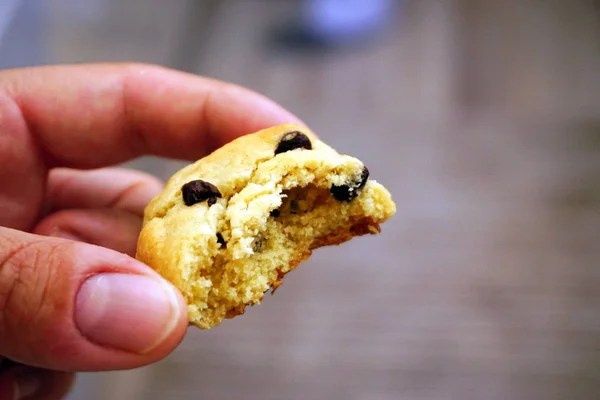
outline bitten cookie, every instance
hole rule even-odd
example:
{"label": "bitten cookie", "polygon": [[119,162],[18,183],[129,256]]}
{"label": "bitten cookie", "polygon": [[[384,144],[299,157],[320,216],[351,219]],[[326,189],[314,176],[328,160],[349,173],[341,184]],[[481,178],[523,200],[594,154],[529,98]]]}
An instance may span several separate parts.
{"label": "bitten cookie", "polygon": [[388,191],[381,184],[369,179],[369,171],[358,159],[340,154],[319,140],[306,128],[291,124],[286,124],[241,137],[176,173],[168,182],[163,192],[147,206],[136,257],[153,268],[180,289],[188,303],[190,323],[205,329],[215,326],[223,320],[243,313],[246,306],[259,303],[266,292],[279,286],[284,275],[295,268],[318,247],[339,244],[359,235],[380,233],[379,225],[395,213],[395,206]]}

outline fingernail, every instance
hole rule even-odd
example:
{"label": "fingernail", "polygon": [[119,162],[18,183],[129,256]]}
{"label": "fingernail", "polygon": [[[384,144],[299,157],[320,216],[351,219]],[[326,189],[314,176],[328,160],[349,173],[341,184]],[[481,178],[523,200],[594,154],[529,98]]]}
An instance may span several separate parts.
{"label": "fingernail", "polygon": [[82,334],[91,341],[101,345],[141,354],[150,351],[162,343],[175,329],[182,311],[174,288],[165,282],[145,276],[129,274],[106,273],[93,276],[83,283],[78,293],[76,303],[75,320]]}
{"label": "fingernail", "polygon": [[31,371],[26,371],[21,373],[16,374],[14,378],[15,388],[14,399],[18,400],[28,398],[32,396],[38,392],[41,386],[41,380],[39,374]]}

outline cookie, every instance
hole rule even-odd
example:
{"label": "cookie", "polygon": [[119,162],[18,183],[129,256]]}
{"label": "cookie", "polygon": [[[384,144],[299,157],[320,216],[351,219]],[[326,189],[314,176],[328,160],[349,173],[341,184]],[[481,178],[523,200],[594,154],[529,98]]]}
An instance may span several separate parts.
{"label": "cookie", "polygon": [[311,255],[314,249],[324,246],[341,244],[355,236],[380,233],[380,224],[393,215],[396,209],[389,193],[383,186],[370,178],[368,169],[358,159],[338,153],[320,140],[306,128],[292,124],[286,124],[238,138],[204,158],[184,168],[171,177],[162,193],[152,200],[146,209],[136,257],[153,268],[180,289],[188,304],[190,323],[204,329],[211,328],[224,320],[243,313],[246,306],[259,303],[269,289],[275,289],[281,285],[283,277]]}

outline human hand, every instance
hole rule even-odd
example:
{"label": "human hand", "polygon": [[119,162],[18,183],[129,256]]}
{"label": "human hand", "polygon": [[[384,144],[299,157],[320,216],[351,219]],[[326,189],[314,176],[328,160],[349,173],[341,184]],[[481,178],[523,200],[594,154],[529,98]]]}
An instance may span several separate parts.
{"label": "human hand", "polygon": [[74,371],[95,371],[134,368],[157,361],[169,354],[181,341],[187,326],[186,305],[180,293],[147,266],[133,259],[145,205],[163,188],[155,178],[142,173],[107,167],[145,154],[193,160],[242,134],[297,119],[270,101],[248,90],[225,83],[146,65],[81,65],[48,67],[0,71],[0,358],[0,399],[14,399],[18,390],[21,397],[57,399],[64,395],[70,387]]}

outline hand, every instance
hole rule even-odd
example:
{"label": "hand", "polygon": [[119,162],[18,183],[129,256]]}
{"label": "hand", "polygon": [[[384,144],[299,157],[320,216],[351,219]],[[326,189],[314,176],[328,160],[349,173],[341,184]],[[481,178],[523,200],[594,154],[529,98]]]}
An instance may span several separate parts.
{"label": "hand", "polygon": [[70,387],[74,371],[93,371],[134,368],[154,362],[168,355],[181,341],[187,326],[186,305],[180,293],[148,267],[133,258],[145,206],[163,187],[157,180],[143,173],[113,168],[98,169],[146,154],[194,160],[237,136],[273,125],[298,120],[270,101],[246,89],[216,81],[146,65],[79,65],[0,71],[0,357],[0,399],[13,399],[17,389],[22,397],[35,393],[34,398],[61,398]]}

